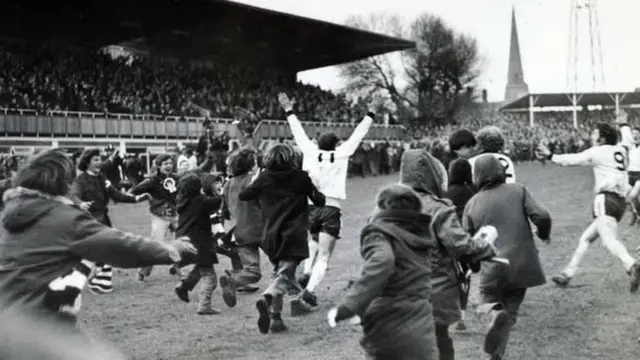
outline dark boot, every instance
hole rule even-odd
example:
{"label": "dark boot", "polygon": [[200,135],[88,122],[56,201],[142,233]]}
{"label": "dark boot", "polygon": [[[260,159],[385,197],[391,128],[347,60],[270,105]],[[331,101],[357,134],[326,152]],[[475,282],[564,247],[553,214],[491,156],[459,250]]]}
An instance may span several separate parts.
{"label": "dark boot", "polygon": [[439,354],[439,359],[442,360],[454,360],[455,358],[455,352],[452,339],[448,338],[446,339],[437,339],[437,343]]}
{"label": "dark boot", "polygon": [[439,353],[439,360],[454,360],[455,355],[454,350],[453,342],[449,334],[449,326],[441,324],[436,324],[436,341]]}
{"label": "dark boot", "polygon": [[235,280],[227,270],[226,274],[220,277],[220,283],[223,293],[223,300],[230,308],[234,307],[237,303],[236,292],[237,288]]}
{"label": "dark boot", "polygon": [[217,286],[217,278],[213,269],[207,268],[200,268],[201,280],[200,298],[198,306],[197,314],[202,315],[212,315],[219,314],[220,310],[212,307],[211,302],[213,292]]}
{"label": "dark boot", "polygon": [[271,318],[269,313],[269,309],[271,305],[272,299],[270,296],[265,296],[256,302],[256,307],[258,311],[259,315],[258,321],[257,323],[259,330],[262,334],[267,334],[269,330],[271,323]]}
{"label": "dark boot", "polygon": [[273,333],[279,333],[284,332],[288,330],[287,326],[285,325],[283,321],[280,313],[271,313],[270,318],[271,316],[271,322],[269,330]]}
{"label": "dark boot", "polygon": [[310,274],[304,274],[298,279],[298,283],[299,283],[301,288],[305,289],[310,279]]}
{"label": "dark boot", "polygon": [[185,289],[182,287],[182,283],[175,287],[174,291],[178,298],[184,302],[189,303],[190,301],[189,296],[189,292]]}

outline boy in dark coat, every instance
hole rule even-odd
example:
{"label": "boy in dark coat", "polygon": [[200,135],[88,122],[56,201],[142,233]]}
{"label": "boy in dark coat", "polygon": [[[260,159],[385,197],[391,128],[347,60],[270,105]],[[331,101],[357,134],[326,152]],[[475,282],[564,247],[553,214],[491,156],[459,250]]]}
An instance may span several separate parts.
{"label": "boy in dark coat", "polygon": [[310,255],[307,241],[308,221],[308,210],[307,197],[317,206],[325,206],[325,197],[313,184],[307,173],[297,168],[295,164],[295,151],[287,144],[277,144],[264,157],[265,170],[259,173],[255,180],[239,194],[239,200],[246,201],[257,199],[260,203],[263,217],[262,248],[276,268],[276,279],[265,291],[262,298],[256,304],[259,314],[258,326],[261,333],[286,331],[286,327],[282,320],[283,296],[291,286],[298,287],[294,277],[298,264]]}
{"label": "boy in dark coat", "polygon": [[178,223],[176,233],[177,237],[187,236],[198,251],[195,261],[195,265],[191,271],[174,290],[180,299],[189,302],[188,292],[193,290],[199,281],[202,280],[199,305],[197,311],[198,315],[212,315],[221,312],[211,306],[211,296],[217,285],[217,278],[214,268],[218,261],[215,251],[215,244],[212,240],[212,235],[209,215],[219,210],[222,199],[218,196],[211,197],[201,194],[202,184],[198,175],[188,174],[181,178],[178,187],[177,201]]}
{"label": "boy in dark coat", "polygon": [[507,267],[500,264],[486,263],[481,268],[479,285],[481,305],[477,310],[490,312],[491,318],[491,325],[485,339],[484,351],[491,355],[492,360],[502,359],[505,351],[510,329],[515,322],[519,308],[524,298],[527,288],[543,285],[546,281],[532,233],[530,221],[536,226],[538,237],[547,244],[550,240],[551,219],[547,210],[538,203],[523,185],[516,183],[505,184],[506,176],[501,161],[490,153],[477,157],[474,170],[474,180],[479,191],[468,203],[463,214],[463,225],[468,232],[473,233],[485,225],[492,225],[498,230],[499,236],[495,243],[499,257],[507,258],[511,264]]}
{"label": "boy in dark coat", "polygon": [[355,316],[360,316],[364,335],[361,342],[368,359],[377,360],[399,359],[408,360],[433,360],[437,358],[434,329],[433,311],[431,305],[431,264],[429,253],[438,246],[430,230],[431,216],[421,213],[422,205],[419,195],[408,186],[395,184],[383,189],[377,198],[377,207],[371,219],[361,232],[360,239],[360,251],[364,261],[360,277],[351,288],[349,293],[329,315],[329,321],[339,322]]}

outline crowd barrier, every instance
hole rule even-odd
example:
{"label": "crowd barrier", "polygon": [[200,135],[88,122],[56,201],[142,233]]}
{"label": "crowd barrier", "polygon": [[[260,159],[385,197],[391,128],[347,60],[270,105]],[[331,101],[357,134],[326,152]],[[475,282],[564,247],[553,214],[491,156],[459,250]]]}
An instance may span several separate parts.
{"label": "crowd barrier", "polygon": [[[202,134],[202,122],[206,119],[201,117],[190,117],[95,113],[58,111],[37,112],[32,110],[16,109],[0,109],[0,135],[16,137],[46,137],[103,138],[164,139],[195,140]],[[257,126],[254,132],[254,138],[263,139],[287,139],[293,137],[285,120],[263,120]],[[355,128],[355,124],[315,122],[303,122],[306,131],[309,136],[314,137],[319,132],[334,131],[341,138],[347,138]],[[404,139],[404,127],[395,125],[390,126],[380,125],[374,125],[367,135],[366,139],[377,140],[385,139],[394,140]],[[213,118],[216,128],[216,132],[228,131],[232,136],[235,132],[232,119]]]}

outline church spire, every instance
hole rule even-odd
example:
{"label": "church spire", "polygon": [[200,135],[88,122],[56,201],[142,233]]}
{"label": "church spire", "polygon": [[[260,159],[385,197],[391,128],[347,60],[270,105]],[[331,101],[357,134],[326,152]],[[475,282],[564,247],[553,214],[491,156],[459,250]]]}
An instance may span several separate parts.
{"label": "church spire", "polygon": [[519,43],[515,13],[515,6],[512,10],[511,39],[507,79],[507,83],[505,91],[505,101],[513,101],[529,93],[528,86],[524,81],[524,77]]}

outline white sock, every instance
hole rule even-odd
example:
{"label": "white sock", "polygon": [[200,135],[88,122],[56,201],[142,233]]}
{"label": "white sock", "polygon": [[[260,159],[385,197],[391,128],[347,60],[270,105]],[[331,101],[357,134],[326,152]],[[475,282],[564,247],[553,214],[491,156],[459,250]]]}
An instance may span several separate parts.
{"label": "white sock", "polygon": [[609,251],[613,255],[620,259],[624,267],[628,272],[635,263],[635,259],[631,257],[626,248],[617,238],[617,223],[614,218],[607,217],[602,219],[597,219],[596,222],[598,228],[598,232],[603,244]]}
{"label": "white sock", "polygon": [[318,254],[314,265],[312,269],[310,279],[306,288],[309,292],[313,292],[325,276],[327,268],[328,268],[329,256]]}
{"label": "white sock", "polygon": [[304,263],[304,274],[311,274],[313,266],[318,254],[319,245],[317,241],[314,241],[310,239],[308,241],[309,253],[309,257]]}
{"label": "white sock", "polygon": [[577,272],[578,268],[584,257],[587,251],[589,246],[598,236],[597,227],[594,221],[585,230],[580,237],[578,246],[574,252],[569,264],[567,266],[563,272],[568,278],[573,278]]}

